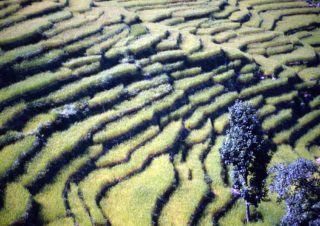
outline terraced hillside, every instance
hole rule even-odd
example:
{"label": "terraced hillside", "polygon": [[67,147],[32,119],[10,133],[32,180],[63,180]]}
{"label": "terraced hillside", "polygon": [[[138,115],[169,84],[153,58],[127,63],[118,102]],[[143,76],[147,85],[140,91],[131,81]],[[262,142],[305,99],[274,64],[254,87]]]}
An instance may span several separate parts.
{"label": "terraced hillside", "polygon": [[[299,156],[309,159],[320,156],[320,15],[320,8],[310,7],[304,2],[292,0],[151,0],[94,0],[0,0],[0,225],[116,225],[134,226],[161,225],[241,225],[245,212],[241,200],[231,195],[228,171],[220,162],[219,150],[228,124],[228,108],[238,99],[248,101],[258,109],[264,131],[273,143],[271,165],[283,161],[291,161]],[[271,196],[257,208],[262,220],[249,225],[274,225],[279,223],[285,208]]]}

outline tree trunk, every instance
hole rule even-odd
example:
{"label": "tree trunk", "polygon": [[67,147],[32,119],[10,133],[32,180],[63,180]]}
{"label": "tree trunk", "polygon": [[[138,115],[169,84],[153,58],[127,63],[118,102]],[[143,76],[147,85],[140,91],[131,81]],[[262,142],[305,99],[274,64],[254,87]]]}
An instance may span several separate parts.
{"label": "tree trunk", "polygon": [[245,200],[246,210],[246,222],[249,223],[250,221],[250,204],[246,201]]}

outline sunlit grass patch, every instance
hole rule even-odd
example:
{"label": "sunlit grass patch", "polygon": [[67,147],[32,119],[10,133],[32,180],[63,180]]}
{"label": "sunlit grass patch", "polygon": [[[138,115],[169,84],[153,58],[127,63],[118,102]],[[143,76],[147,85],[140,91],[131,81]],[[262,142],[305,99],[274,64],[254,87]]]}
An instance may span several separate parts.
{"label": "sunlit grass patch", "polygon": [[24,188],[21,184],[17,183],[10,183],[6,185],[3,195],[4,194],[3,206],[0,210],[0,220],[1,218],[0,224],[1,226],[5,226],[14,224],[24,220],[27,216],[28,213],[27,213],[31,206],[31,195],[26,188]]}
{"label": "sunlit grass patch", "polygon": [[185,163],[176,163],[175,165],[179,174],[179,185],[169,199],[167,203],[164,207],[161,213],[159,220],[159,225],[185,225],[189,224],[198,205],[200,201],[209,189],[207,185],[204,180],[204,173],[201,166],[200,157],[203,152],[209,148],[209,142],[206,142],[192,146],[187,159]]}
{"label": "sunlit grass patch", "polygon": [[[29,20],[16,24],[13,26],[3,29],[0,33],[1,38],[0,41],[0,45],[1,47],[7,45],[13,45],[18,43],[22,41],[27,41],[27,39],[31,38],[37,35],[40,35],[44,30],[49,28],[52,25],[50,21],[44,18],[38,18],[30,20]],[[24,28],[28,27],[28,29]]]}
{"label": "sunlit grass patch", "polygon": [[10,169],[13,169],[19,166],[19,159],[28,153],[28,151],[29,151],[36,146],[38,141],[36,137],[34,136],[27,136],[27,137],[12,144],[8,145],[4,147],[0,150],[0,159],[1,159],[5,160],[1,163],[0,168],[0,178],[3,178]]}
{"label": "sunlit grass patch", "polygon": [[229,92],[215,98],[214,101],[210,103],[200,107],[192,114],[190,118],[188,118],[185,122],[186,127],[189,129],[195,128],[201,120],[205,117],[222,108],[225,107],[234,101],[238,96],[237,92]]}
{"label": "sunlit grass patch", "polygon": [[111,164],[117,163],[121,161],[126,159],[132,151],[133,151],[142,144],[155,136],[160,130],[158,126],[151,126],[142,132],[132,137],[128,140],[122,143],[115,146],[109,150],[107,151],[108,152],[96,161],[96,165],[99,167],[103,167],[107,166]]}
{"label": "sunlit grass patch", "polygon": [[91,226],[92,224],[90,217],[86,211],[85,207],[80,197],[79,196],[79,190],[77,185],[73,183],[71,183],[70,187],[70,191],[68,194],[68,199],[70,207],[71,210],[77,223],[80,224],[80,222],[82,226]]}
{"label": "sunlit grass patch", "polygon": [[67,215],[67,211],[64,205],[64,199],[62,195],[66,183],[72,174],[73,175],[75,173],[89,161],[90,157],[94,157],[98,153],[102,151],[102,145],[95,145],[97,146],[92,146],[86,150],[84,154],[73,160],[63,167],[54,178],[53,182],[49,183],[35,196],[35,200],[39,205],[39,215],[43,222],[48,222]]}
{"label": "sunlit grass patch", "polygon": [[6,108],[0,112],[0,129],[2,129],[6,128],[7,125],[8,127],[8,123],[13,120],[16,116],[23,114],[23,112],[27,109],[27,105],[25,102],[21,102],[19,103],[14,105]]}
{"label": "sunlit grass patch", "polygon": [[197,143],[204,142],[209,136],[210,138],[213,129],[212,127],[212,123],[210,119],[207,120],[207,121],[201,128],[194,130],[191,131],[186,139],[186,143],[189,145],[193,145]]}
{"label": "sunlit grass patch", "polygon": [[129,226],[144,225],[152,225],[152,213],[155,207],[155,204],[158,198],[167,190],[174,180],[174,173],[172,164],[170,163],[168,155],[164,155],[153,160],[150,166],[146,168],[143,172],[138,174],[114,187],[107,193],[105,198],[100,203],[102,209],[104,213],[113,225],[122,225],[124,224]]}
{"label": "sunlit grass patch", "polygon": [[269,130],[274,129],[282,124],[286,121],[290,120],[292,117],[292,109],[284,109],[279,112],[275,114],[270,116],[264,120],[262,124],[262,128],[265,130]]}
{"label": "sunlit grass patch", "polygon": [[96,204],[95,200],[100,190],[106,185],[111,183],[116,180],[124,177],[132,172],[137,170],[141,168],[145,161],[153,156],[160,154],[165,153],[172,147],[179,137],[180,133],[182,129],[182,121],[174,121],[165,127],[158,135],[141,147],[134,152],[131,156],[130,161],[116,166],[110,169],[110,168],[103,169],[97,170],[88,175],[80,184],[80,187],[83,193],[85,202],[88,205],[89,211],[95,222],[99,224],[105,224],[103,216]]}

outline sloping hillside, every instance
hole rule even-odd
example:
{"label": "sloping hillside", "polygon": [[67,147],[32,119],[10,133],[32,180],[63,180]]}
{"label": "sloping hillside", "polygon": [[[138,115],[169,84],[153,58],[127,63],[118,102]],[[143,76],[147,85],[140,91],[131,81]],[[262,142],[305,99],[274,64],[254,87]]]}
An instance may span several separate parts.
{"label": "sloping hillside", "polygon": [[[249,101],[257,108],[265,133],[273,143],[271,165],[281,161],[291,161],[300,156],[311,160],[320,155],[320,8],[310,7],[305,2],[290,0],[123,0],[115,1],[91,0],[0,0],[0,9],[0,225],[116,225],[134,226],[161,225],[241,225],[245,212],[241,201],[231,195],[229,174],[220,162],[219,151],[228,123],[228,109],[237,99]],[[278,223],[285,209],[271,197],[260,205],[261,220],[249,225],[274,225]]]}

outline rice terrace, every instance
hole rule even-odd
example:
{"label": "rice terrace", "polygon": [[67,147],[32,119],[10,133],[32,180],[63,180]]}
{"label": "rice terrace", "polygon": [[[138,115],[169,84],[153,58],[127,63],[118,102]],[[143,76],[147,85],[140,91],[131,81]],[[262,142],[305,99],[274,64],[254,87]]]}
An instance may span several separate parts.
{"label": "rice terrace", "polygon": [[[227,226],[320,225],[320,2],[312,0],[91,0],[0,0],[0,226],[16,225],[81,226],[185,226],[189,225],[206,226],[212,225]],[[243,128],[238,122],[248,123]]]}

